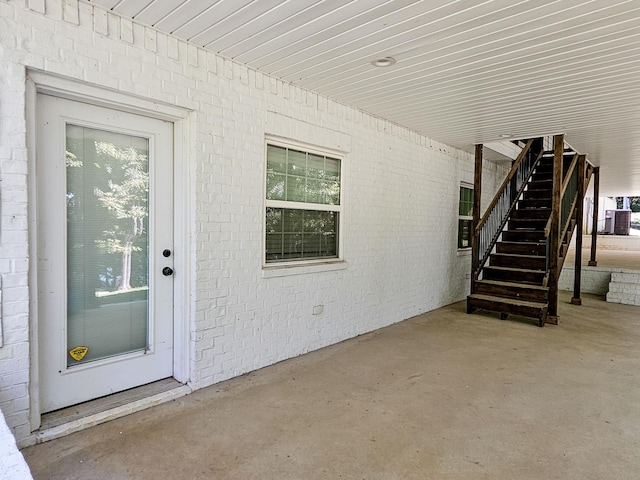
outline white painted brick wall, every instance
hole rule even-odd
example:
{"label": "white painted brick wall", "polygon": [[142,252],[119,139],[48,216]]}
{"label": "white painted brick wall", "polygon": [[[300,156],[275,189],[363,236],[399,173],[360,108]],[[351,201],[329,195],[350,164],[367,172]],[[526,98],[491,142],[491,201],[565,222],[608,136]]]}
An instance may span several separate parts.
{"label": "white painted brick wall", "polygon": [[0,477],[4,480],[32,480],[33,478],[27,465],[22,455],[17,448],[16,443],[11,431],[7,425],[1,411],[0,413]]}
{"label": "white painted brick wall", "polygon": [[[387,325],[464,298],[469,288],[470,255],[457,253],[456,242],[459,181],[472,181],[473,156],[313,93],[277,80],[76,0],[0,0],[0,172],[2,203],[0,270],[4,283],[2,312],[6,345],[0,349],[0,407],[19,442],[29,442],[28,404],[29,360],[28,325],[29,321],[26,127],[25,120],[25,68],[33,68],[197,111],[193,148],[196,166],[194,205],[196,250],[194,314],[191,320],[192,361],[191,383],[199,388]],[[265,135],[286,133],[294,139],[346,150],[344,196],[346,269],[264,279],[261,266]],[[484,205],[491,198],[505,171],[494,165],[485,166]],[[312,316],[313,305],[324,304],[324,314]]]}
{"label": "white painted brick wall", "polygon": [[[619,303],[631,305],[640,305],[640,272],[636,271],[610,267],[586,267],[582,266],[581,288],[581,292],[607,296],[605,301],[613,303]],[[565,266],[562,271],[559,282],[559,289],[573,292],[575,268]]]}
{"label": "white painted brick wall", "polygon": [[[611,280],[611,269],[599,267],[593,267],[583,266],[581,277],[581,292],[599,295],[606,295],[609,289],[609,284]],[[561,273],[559,280],[559,289],[566,291],[573,291],[574,287],[575,267],[565,265]]]}

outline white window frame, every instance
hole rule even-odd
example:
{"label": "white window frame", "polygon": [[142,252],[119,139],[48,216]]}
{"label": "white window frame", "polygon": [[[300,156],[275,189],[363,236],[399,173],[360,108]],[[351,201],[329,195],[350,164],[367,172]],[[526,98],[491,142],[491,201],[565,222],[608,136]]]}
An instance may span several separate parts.
{"label": "white window frame", "polygon": [[[344,153],[328,148],[315,146],[301,142],[266,135],[264,145],[264,164],[263,195],[264,203],[262,213],[263,219],[262,242],[262,259],[263,271],[280,271],[291,268],[299,271],[298,273],[306,273],[318,270],[314,268],[301,268],[299,267],[329,266],[329,269],[339,268],[344,262],[344,213],[345,157]],[[330,157],[340,161],[340,205],[332,205],[276,200],[268,200],[266,197],[268,150],[269,145],[301,151],[307,153]],[[330,257],[309,259],[305,258],[274,262],[266,262],[266,208],[279,208],[338,212],[337,257]]]}
{"label": "white window frame", "polygon": [[458,201],[457,210],[457,219],[456,226],[457,230],[456,239],[456,246],[459,252],[470,252],[472,247],[471,245],[473,233],[470,229],[469,247],[459,247],[460,229],[460,220],[468,220],[472,222],[471,229],[473,228],[473,216],[460,215],[460,191],[463,187],[472,191],[472,199],[474,190],[473,185],[465,182],[460,182],[457,194]]}

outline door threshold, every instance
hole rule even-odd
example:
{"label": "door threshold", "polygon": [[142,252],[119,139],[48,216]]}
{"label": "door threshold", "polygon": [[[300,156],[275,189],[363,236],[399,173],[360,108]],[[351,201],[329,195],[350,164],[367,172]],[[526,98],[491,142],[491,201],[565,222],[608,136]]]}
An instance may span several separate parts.
{"label": "door threshold", "polygon": [[40,429],[35,433],[36,443],[40,443],[62,437],[78,431],[146,409],[184,396],[192,392],[190,387],[179,382],[172,378],[162,380],[79,404],[42,415]]}

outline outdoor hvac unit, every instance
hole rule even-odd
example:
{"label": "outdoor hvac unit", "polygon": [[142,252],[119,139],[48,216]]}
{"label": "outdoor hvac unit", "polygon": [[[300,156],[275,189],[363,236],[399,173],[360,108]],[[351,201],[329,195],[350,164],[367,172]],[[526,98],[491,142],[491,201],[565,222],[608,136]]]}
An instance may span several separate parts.
{"label": "outdoor hvac unit", "polygon": [[608,234],[623,235],[629,235],[630,231],[631,215],[631,211],[619,209],[620,210],[606,210],[605,219],[605,226],[604,233]]}

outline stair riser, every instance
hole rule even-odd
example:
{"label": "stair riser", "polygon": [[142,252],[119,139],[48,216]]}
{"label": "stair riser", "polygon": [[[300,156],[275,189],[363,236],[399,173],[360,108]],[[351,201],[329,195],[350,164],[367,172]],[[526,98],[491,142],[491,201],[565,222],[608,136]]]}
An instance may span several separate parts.
{"label": "stair riser", "polygon": [[528,269],[535,270],[546,270],[546,257],[532,258],[516,258],[493,253],[490,258],[490,266],[497,266]]}
{"label": "stair riser", "polygon": [[467,311],[473,311],[477,309],[480,309],[507,314],[523,316],[536,319],[545,318],[547,314],[547,308],[535,308],[517,305],[503,304],[486,300],[467,298]]}
{"label": "stair riser", "polygon": [[553,174],[553,172],[549,171],[551,172],[538,172],[534,173],[531,179],[532,181],[537,182],[552,182]]}
{"label": "stair riser", "polygon": [[534,199],[520,200],[518,203],[518,208],[523,210],[528,209],[547,208],[551,209],[551,198],[545,199]]}
{"label": "stair riser", "polygon": [[525,242],[535,242],[546,241],[544,235],[544,231],[504,231],[502,234],[502,240],[509,242],[516,242],[520,241]]}
{"label": "stair riser", "polygon": [[513,212],[512,218],[515,219],[543,219],[548,220],[552,209],[540,208],[534,208],[532,209],[518,209]]}
{"label": "stair riser", "polygon": [[483,278],[490,280],[496,280],[537,285],[542,285],[543,280],[545,275],[544,271],[534,273],[532,272],[520,272],[516,271],[512,272],[506,272],[502,270],[497,270],[493,269],[489,266],[484,268],[483,273]]}
{"label": "stair riser", "polygon": [[551,191],[549,190],[534,190],[530,189],[523,192],[523,199],[527,200],[530,199],[546,199],[551,198]]}
{"label": "stair riser", "polygon": [[483,294],[492,295],[508,298],[539,302],[548,302],[548,292],[537,289],[532,289],[525,286],[515,288],[503,286],[486,284],[478,281],[475,285],[474,292]]}
{"label": "stair riser", "polygon": [[508,222],[510,230],[523,229],[543,230],[548,222],[548,218],[536,219],[523,219],[513,218]]}
{"label": "stair riser", "polygon": [[551,179],[541,180],[536,180],[534,179],[528,183],[530,189],[540,190],[541,189],[550,191],[552,190],[552,186],[553,184]]}
{"label": "stair riser", "polygon": [[526,254],[533,255],[546,255],[546,245],[542,244],[532,245],[526,243],[506,242],[500,242],[496,244],[496,251],[499,253]]}

